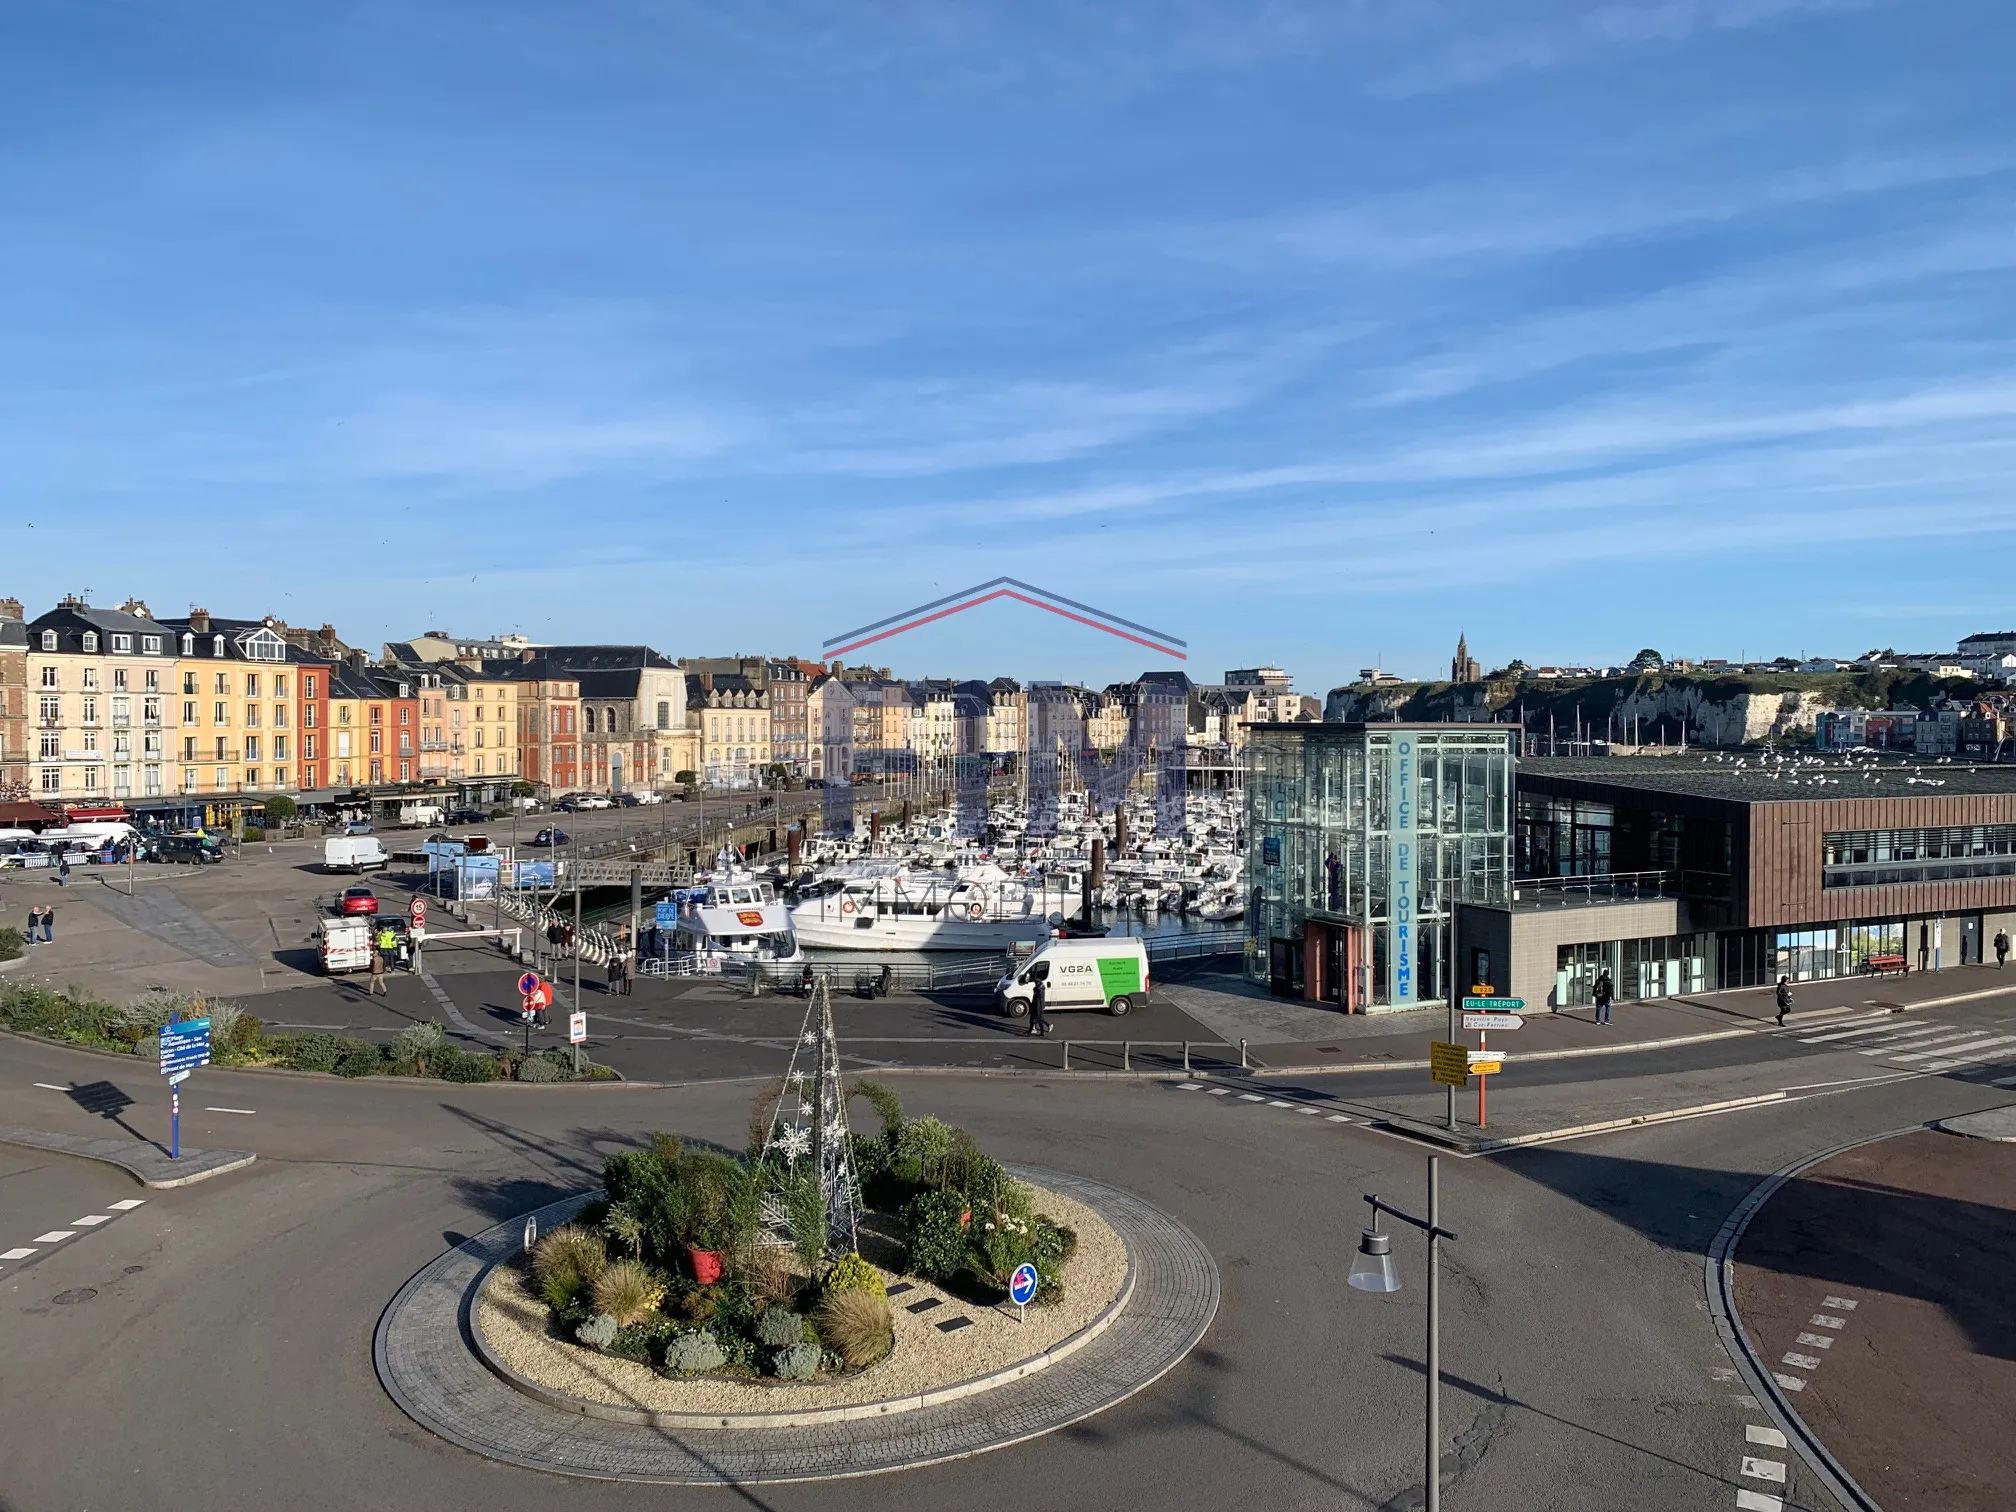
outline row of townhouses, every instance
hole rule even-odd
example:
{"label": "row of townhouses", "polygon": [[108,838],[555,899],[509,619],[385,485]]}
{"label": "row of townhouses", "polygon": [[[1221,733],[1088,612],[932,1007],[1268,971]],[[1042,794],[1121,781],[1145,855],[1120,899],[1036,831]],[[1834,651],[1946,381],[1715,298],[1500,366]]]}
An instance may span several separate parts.
{"label": "row of townhouses", "polygon": [[[1249,724],[1316,717],[1316,701],[1294,693],[1278,668],[1236,670],[1221,684],[1196,684],[1183,673],[1157,672],[1101,690],[1007,679],[896,681],[886,670],[763,656],[673,660],[645,645],[537,645],[517,636],[477,639],[436,631],[383,646],[376,657],[344,643],[330,624],[307,630],[270,617],[227,619],[196,608],[182,618],[159,618],[139,599],[102,609],[72,596],[31,621],[17,599],[0,599],[0,800],[217,810],[281,793],[311,804],[340,803],[363,795],[440,790],[451,802],[494,803],[520,782],[544,793],[633,791],[695,782],[740,788],[785,776],[844,781],[900,752],[922,761],[981,753],[1010,758],[1030,749],[1033,694],[1037,743],[1076,742],[1108,750],[1134,742],[1176,741],[1235,756]],[[1151,703],[1161,724],[1151,733],[1142,722]],[[1045,711],[1069,710],[1072,733]]]}

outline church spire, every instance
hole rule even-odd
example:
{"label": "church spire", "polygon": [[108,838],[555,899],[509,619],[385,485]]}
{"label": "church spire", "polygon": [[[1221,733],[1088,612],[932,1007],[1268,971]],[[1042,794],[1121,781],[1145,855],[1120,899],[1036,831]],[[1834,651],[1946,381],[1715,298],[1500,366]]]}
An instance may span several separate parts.
{"label": "church spire", "polygon": [[1459,641],[1451,665],[1451,682],[1456,683],[1473,683],[1481,680],[1481,670],[1477,662],[1470,656],[1467,646],[1467,636],[1459,630]]}

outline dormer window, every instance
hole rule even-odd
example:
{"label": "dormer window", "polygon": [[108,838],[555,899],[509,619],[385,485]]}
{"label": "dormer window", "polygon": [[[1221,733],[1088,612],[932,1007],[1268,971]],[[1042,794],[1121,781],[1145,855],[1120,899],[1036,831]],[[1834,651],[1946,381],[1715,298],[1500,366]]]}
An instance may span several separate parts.
{"label": "dormer window", "polygon": [[130,634],[124,634],[114,633],[111,638],[111,649],[116,654],[130,654],[132,650],[132,638]]}
{"label": "dormer window", "polygon": [[195,639],[193,634],[185,632],[181,638],[181,653],[186,656],[193,655]]}
{"label": "dormer window", "polygon": [[45,652],[53,652],[57,649],[58,641],[57,631],[45,630],[41,634],[41,649]]}
{"label": "dormer window", "polygon": [[99,638],[96,632],[88,631],[82,635],[82,650],[87,653],[96,653],[99,648]]}
{"label": "dormer window", "polygon": [[158,655],[162,649],[162,638],[157,635],[147,635],[142,638],[143,654]]}
{"label": "dormer window", "polygon": [[216,658],[223,658],[226,653],[226,639],[223,635],[212,636],[212,655]]}

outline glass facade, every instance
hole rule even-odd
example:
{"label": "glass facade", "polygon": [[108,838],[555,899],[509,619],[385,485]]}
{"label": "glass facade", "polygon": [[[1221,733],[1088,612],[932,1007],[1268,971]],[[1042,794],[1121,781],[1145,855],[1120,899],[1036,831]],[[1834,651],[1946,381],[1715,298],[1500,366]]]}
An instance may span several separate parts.
{"label": "glass facade", "polygon": [[1398,1009],[1447,1000],[1450,923],[1456,903],[1507,905],[1512,874],[1514,762],[1511,732],[1489,725],[1311,725],[1253,730],[1248,746],[1247,823],[1247,967],[1250,978],[1300,995],[1310,923],[1337,934],[1336,974],[1319,995],[1363,1007]]}
{"label": "glass facade", "polygon": [[1839,832],[1827,832],[1824,842],[1823,887],[1830,888],[2016,875],[2016,825],[1985,825]]}

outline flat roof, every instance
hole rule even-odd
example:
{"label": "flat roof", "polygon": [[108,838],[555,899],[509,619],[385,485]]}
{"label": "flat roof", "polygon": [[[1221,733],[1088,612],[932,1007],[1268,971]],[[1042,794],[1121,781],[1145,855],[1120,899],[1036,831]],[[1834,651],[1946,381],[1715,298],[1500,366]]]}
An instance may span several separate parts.
{"label": "flat roof", "polygon": [[1862,754],[1777,756],[1753,751],[1681,753],[1662,757],[1528,757],[1519,761],[1519,778],[1561,779],[1654,793],[1666,793],[1744,803],[1799,802],[1859,798],[1910,798],[1952,796],[2016,796],[2016,764],[1969,764],[1956,761],[1874,759]]}

